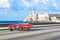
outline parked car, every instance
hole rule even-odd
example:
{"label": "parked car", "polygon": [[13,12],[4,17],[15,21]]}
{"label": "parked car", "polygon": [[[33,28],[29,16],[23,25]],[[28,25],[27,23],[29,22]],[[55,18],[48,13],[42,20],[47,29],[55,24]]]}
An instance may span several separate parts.
{"label": "parked car", "polygon": [[13,29],[23,30],[26,29],[28,30],[33,27],[33,25],[28,23],[22,23],[20,24],[10,24],[8,25],[8,29],[11,31],[13,31]]}

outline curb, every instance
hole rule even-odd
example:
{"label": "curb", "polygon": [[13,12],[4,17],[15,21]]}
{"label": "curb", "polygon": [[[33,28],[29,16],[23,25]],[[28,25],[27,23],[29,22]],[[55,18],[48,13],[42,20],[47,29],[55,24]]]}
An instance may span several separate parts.
{"label": "curb", "polygon": [[0,30],[8,30],[8,27],[1,27]]}

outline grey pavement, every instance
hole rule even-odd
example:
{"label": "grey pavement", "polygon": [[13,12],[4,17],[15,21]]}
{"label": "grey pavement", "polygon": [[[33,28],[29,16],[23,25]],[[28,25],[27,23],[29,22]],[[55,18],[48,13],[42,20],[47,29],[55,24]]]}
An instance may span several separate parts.
{"label": "grey pavement", "polygon": [[11,39],[6,39],[9,40],[60,40],[60,31],[56,31],[56,32],[45,33],[41,34],[28,36],[22,37],[13,38]]}
{"label": "grey pavement", "polygon": [[[58,31],[49,33],[39,34],[30,36],[22,37],[18,37],[10,39],[6,39],[8,40],[60,40],[60,30]],[[47,30],[47,31],[52,29],[56,29],[60,28],[60,26],[56,26],[46,27],[37,27],[36,25],[36,28],[32,28],[28,31],[19,31],[15,30],[11,32],[12,31],[6,30],[1,30],[0,33],[0,37],[3,36],[3,37],[6,36],[14,34],[17,36],[17,34],[21,34],[24,33],[24,34],[28,32],[29,34],[29,32],[33,32],[34,34],[34,31],[37,31],[38,33],[42,31]],[[3,26],[2,28],[4,28]],[[6,26],[5,28],[7,28]],[[57,39],[55,39],[55,38],[56,38]]]}
{"label": "grey pavement", "polygon": [[53,29],[60,28],[60,26],[56,26],[48,27],[37,27],[36,25],[36,28],[32,28],[28,31],[23,31],[13,30],[12,32],[8,30],[4,30],[4,29],[8,29],[8,27],[1,27],[0,30],[0,37],[2,35],[13,34],[18,33],[22,33],[34,31],[40,31],[38,30],[42,31],[40,30],[46,30]]}

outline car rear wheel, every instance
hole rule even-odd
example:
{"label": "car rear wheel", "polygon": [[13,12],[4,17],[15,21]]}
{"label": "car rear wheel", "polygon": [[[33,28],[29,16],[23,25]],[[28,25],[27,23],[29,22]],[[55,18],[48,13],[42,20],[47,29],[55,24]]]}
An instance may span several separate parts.
{"label": "car rear wheel", "polygon": [[29,30],[31,29],[26,29]]}
{"label": "car rear wheel", "polygon": [[13,29],[8,29],[11,31],[13,31]]}

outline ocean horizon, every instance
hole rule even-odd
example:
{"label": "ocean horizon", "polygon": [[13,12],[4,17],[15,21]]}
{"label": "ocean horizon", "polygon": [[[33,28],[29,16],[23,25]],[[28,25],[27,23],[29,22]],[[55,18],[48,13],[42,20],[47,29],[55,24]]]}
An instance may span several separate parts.
{"label": "ocean horizon", "polygon": [[25,23],[24,21],[0,21],[0,24],[14,24]]}

